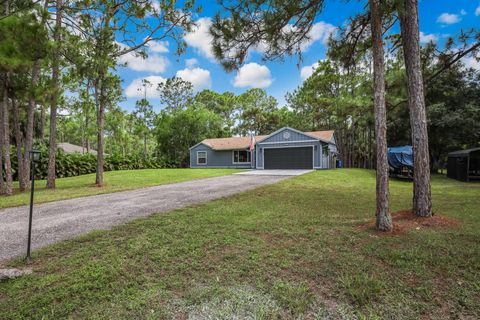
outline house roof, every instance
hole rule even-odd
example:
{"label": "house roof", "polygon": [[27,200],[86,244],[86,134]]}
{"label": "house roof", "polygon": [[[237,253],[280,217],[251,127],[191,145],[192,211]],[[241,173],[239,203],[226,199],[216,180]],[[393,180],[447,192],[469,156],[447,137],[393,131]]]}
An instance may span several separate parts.
{"label": "house roof", "polygon": [[[230,137],[226,138],[206,139],[200,142],[210,147],[215,150],[226,150],[245,149],[249,147],[251,138],[249,137]],[[255,136],[255,141],[258,142],[265,138],[265,135]]]}
{"label": "house roof", "polygon": [[[199,143],[206,145],[211,148],[215,150],[238,150],[245,149],[249,147],[251,138],[249,136],[245,137],[232,137],[224,138],[206,139]],[[332,129],[327,131],[322,131],[304,132],[304,134],[323,141],[328,142],[332,141],[334,132]],[[255,137],[255,141],[258,143],[270,135],[259,135]]]}
{"label": "house roof", "polygon": [[324,131],[319,131],[305,132],[305,134],[312,136],[324,141],[329,142],[333,140],[334,131],[332,130],[328,130]]}
{"label": "house roof", "polygon": [[[66,153],[75,153],[75,152],[83,154],[87,153],[87,151],[84,147],[68,143],[58,143],[57,147],[60,149],[61,149]],[[95,155],[98,153],[94,150],[90,149],[89,152],[90,153]]]}
{"label": "house roof", "polygon": [[448,154],[448,156],[455,156],[466,157],[470,155],[470,153],[478,151],[480,151],[480,147],[475,148],[469,149],[455,151]]}

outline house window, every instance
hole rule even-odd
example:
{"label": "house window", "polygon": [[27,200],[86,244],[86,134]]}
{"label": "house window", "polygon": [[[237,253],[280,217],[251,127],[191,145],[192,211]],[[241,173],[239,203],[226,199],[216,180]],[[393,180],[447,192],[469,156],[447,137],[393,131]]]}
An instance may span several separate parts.
{"label": "house window", "polygon": [[329,156],[329,150],[328,146],[324,146],[323,149],[323,154],[325,157]]}
{"label": "house window", "polygon": [[236,150],[234,151],[233,152],[233,163],[250,163],[251,160],[250,159],[251,156],[249,151],[245,150]]}
{"label": "house window", "polygon": [[198,151],[197,154],[197,165],[206,165],[207,163],[207,152],[205,151]]}

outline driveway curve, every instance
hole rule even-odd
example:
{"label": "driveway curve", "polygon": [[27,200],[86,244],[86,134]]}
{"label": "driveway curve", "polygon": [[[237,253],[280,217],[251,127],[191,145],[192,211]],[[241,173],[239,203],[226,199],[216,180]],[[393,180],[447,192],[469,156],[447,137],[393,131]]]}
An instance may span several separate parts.
{"label": "driveway curve", "polygon": [[[279,176],[229,175],[224,176],[145,188],[133,190],[59,201],[36,205],[34,207],[32,235],[32,249],[36,249],[95,230],[105,230],[117,225],[123,224],[138,218],[145,217],[155,213],[160,213],[224,197],[265,185],[275,183],[288,178],[288,176]],[[26,250],[26,246],[28,223],[28,205],[0,210],[0,261],[24,255]]]}

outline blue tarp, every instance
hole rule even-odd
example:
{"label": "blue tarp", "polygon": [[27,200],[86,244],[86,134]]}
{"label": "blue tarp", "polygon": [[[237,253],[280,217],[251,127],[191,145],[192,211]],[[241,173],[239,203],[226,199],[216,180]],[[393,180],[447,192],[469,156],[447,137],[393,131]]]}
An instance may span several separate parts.
{"label": "blue tarp", "polygon": [[398,147],[392,147],[388,148],[388,161],[390,166],[398,170],[401,166],[406,166],[413,170],[413,150],[412,146],[402,146]]}

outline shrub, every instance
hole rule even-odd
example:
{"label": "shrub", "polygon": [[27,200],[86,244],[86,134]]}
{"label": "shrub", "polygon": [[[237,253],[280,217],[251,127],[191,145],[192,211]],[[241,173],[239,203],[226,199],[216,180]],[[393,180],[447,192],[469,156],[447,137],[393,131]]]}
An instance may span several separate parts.
{"label": "shrub", "polygon": [[[96,172],[96,155],[91,154],[71,153],[66,153],[62,150],[58,148],[56,156],[56,174],[57,178],[69,177],[94,173]],[[159,168],[170,167],[165,160],[161,158],[151,157],[146,158],[139,155],[129,155],[125,156],[117,155],[107,155],[104,159],[104,171],[144,169],[155,169]],[[45,179],[47,175],[48,165],[48,149],[45,147],[39,147],[42,155],[40,161],[36,167],[36,179]],[[15,148],[12,148],[12,167],[14,180],[18,180],[18,162]]]}

